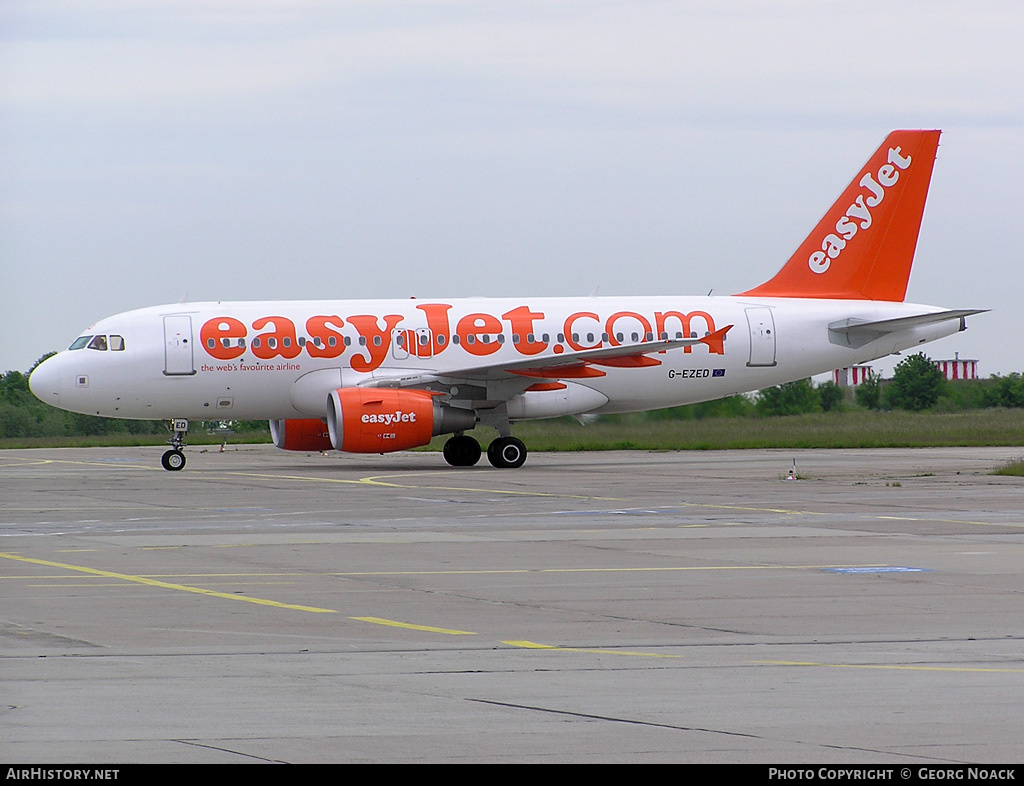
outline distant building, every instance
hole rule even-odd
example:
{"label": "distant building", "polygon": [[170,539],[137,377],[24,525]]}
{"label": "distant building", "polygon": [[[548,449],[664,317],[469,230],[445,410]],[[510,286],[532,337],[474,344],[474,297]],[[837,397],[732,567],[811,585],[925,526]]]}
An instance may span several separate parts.
{"label": "distant building", "polygon": [[938,360],[933,361],[946,380],[971,379],[977,379],[977,368],[978,360],[974,359],[960,359],[957,351],[954,359]]}
{"label": "distant building", "polygon": [[857,365],[834,370],[834,380],[835,383],[841,387],[855,387],[865,382],[872,373],[872,366],[866,365]]}

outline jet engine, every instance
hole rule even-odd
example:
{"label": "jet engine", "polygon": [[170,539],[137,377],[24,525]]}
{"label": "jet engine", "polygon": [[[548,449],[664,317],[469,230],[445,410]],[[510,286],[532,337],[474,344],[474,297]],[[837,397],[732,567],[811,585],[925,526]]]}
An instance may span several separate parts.
{"label": "jet engine", "polygon": [[273,442],[276,447],[286,450],[299,451],[324,451],[332,448],[331,438],[326,424],[320,419],[269,420]]}
{"label": "jet engine", "polygon": [[348,452],[369,453],[391,452],[426,445],[433,436],[472,429],[476,422],[475,410],[455,408],[440,402],[431,393],[421,390],[400,390],[384,388],[340,388],[330,393],[327,405],[327,423],[331,442],[335,449]]}

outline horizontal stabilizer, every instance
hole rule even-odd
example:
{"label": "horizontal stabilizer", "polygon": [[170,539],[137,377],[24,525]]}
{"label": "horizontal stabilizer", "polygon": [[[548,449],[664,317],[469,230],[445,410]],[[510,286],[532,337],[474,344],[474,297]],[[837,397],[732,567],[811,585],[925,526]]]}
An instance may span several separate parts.
{"label": "horizontal stabilizer", "polygon": [[966,317],[985,312],[988,309],[961,309],[941,311],[903,317],[872,321],[855,318],[850,318],[831,323],[828,327],[832,343],[858,348],[885,335],[891,333],[953,320],[960,320],[960,331],[966,329]]}

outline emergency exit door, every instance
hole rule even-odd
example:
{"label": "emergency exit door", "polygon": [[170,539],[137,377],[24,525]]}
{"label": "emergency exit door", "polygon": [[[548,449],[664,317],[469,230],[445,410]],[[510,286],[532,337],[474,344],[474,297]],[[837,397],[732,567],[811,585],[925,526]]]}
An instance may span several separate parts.
{"label": "emergency exit door", "polygon": [[750,353],[747,365],[751,367],[764,367],[776,365],[776,333],[772,311],[771,307],[750,307],[745,309],[748,324],[750,339]]}

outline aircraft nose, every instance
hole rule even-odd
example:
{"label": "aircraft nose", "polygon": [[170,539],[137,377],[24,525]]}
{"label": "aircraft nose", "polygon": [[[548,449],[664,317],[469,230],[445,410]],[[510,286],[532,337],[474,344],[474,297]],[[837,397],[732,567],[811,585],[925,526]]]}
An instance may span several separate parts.
{"label": "aircraft nose", "polygon": [[45,403],[55,406],[59,406],[60,376],[59,362],[55,362],[57,358],[49,358],[37,366],[32,372],[29,378],[29,386],[32,393],[39,399]]}

